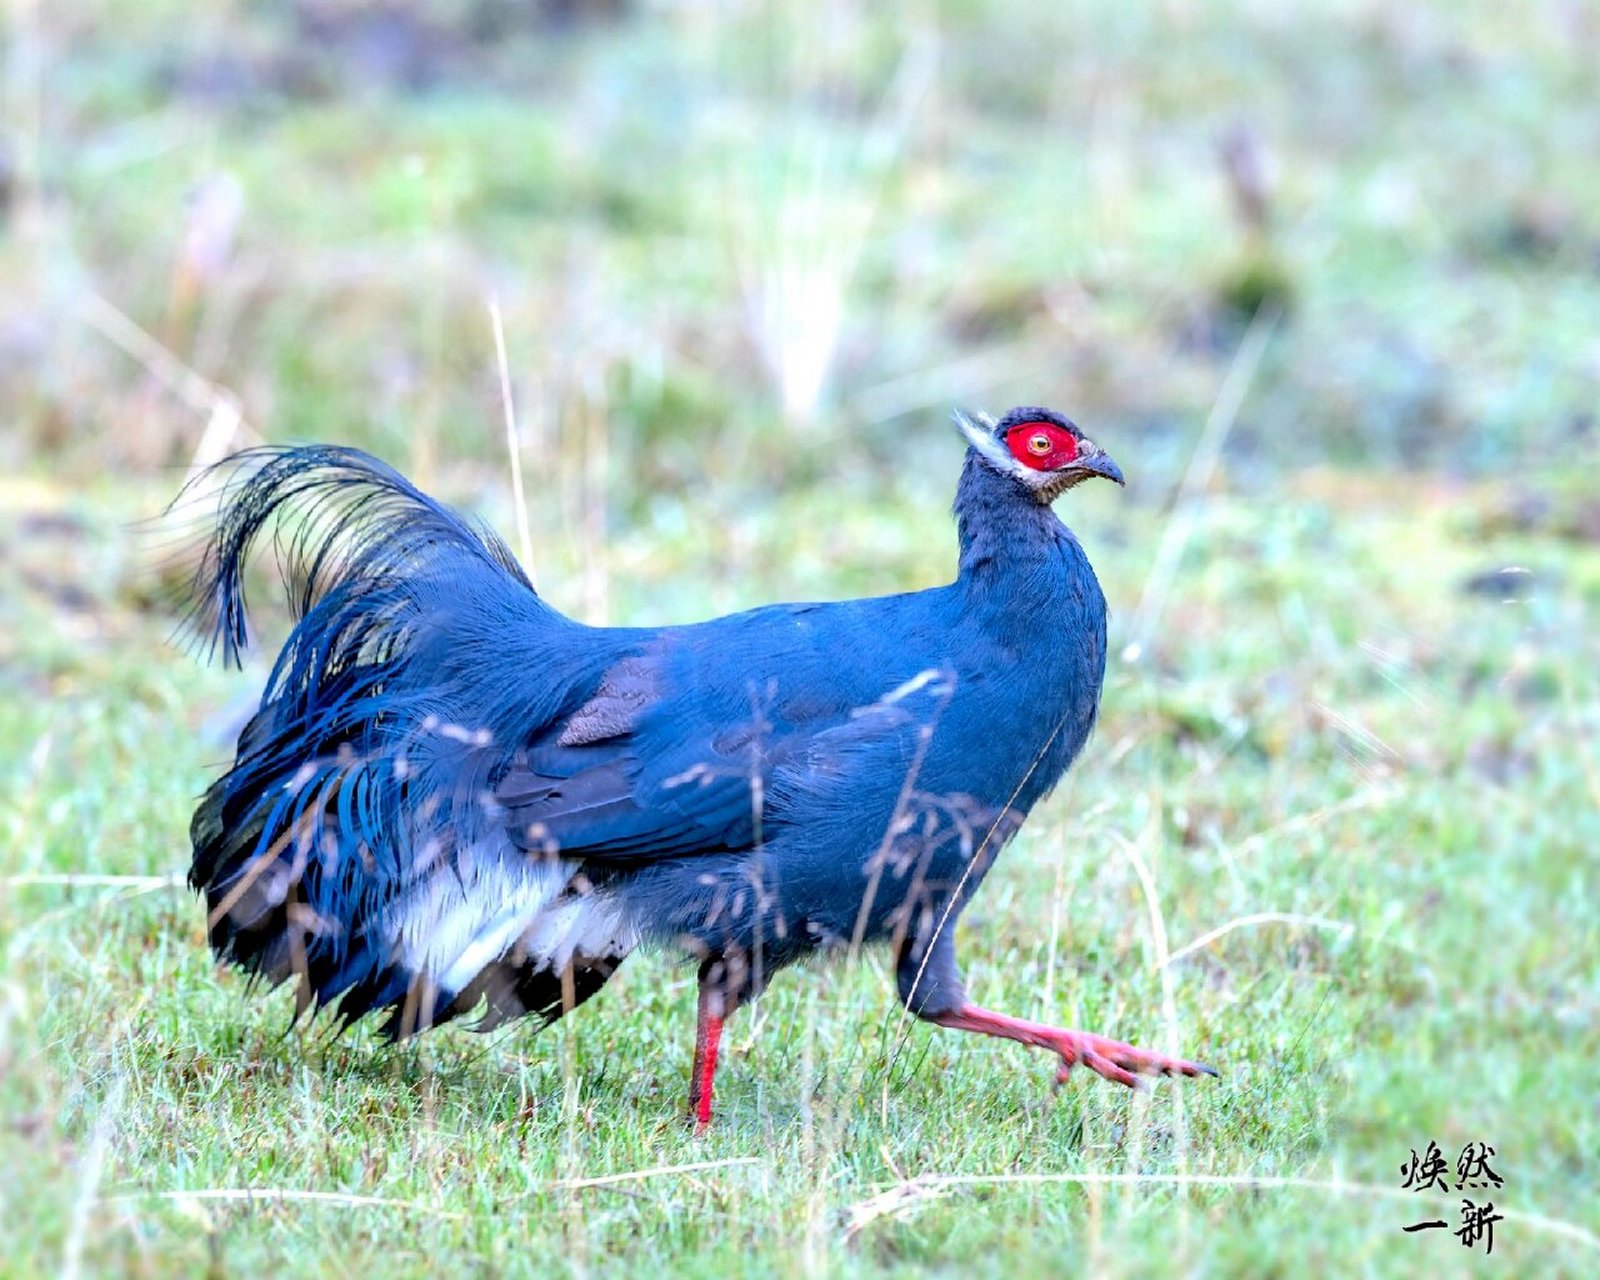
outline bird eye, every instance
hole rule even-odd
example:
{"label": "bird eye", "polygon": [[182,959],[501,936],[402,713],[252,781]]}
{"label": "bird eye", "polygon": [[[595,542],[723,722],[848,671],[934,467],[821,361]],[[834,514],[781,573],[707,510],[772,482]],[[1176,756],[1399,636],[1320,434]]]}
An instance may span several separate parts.
{"label": "bird eye", "polygon": [[1029,438],[1027,446],[1030,452],[1037,456],[1042,456],[1052,451],[1053,443],[1047,434],[1041,432],[1033,435]]}

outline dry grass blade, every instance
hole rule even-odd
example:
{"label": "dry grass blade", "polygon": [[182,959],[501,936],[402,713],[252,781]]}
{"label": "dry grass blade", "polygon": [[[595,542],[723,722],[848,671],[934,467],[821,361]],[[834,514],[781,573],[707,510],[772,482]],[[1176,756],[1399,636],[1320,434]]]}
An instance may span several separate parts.
{"label": "dry grass blade", "polygon": [[758,1157],[731,1157],[674,1165],[666,1165],[599,1176],[559,1179],[549,1184],[549,1189],[576,1189],[605,1186],[646,1180],[664,1176],[684,1175],[718,1169],[761,1164]]}
{"label": "dry grass blade", "polygon": [[1182,481],[1129,631],[1130,638],[1122,653],[1126,661],[1137,661],[1144,653],[1164,608],[1183,553],[1193,532],[1198,495],[1214,472],[1224,444],[1232,429],[1281,314],[1275,307],[1264,307],[1257,311],[1239,346],[1211,410]]}
{"label": "dry grass blade", "polygon": [[153,891],[169,887],[181,887],[185,881],[184,873],[176,872],[158,876],[66,873],[57,874],[25,873],[0,877],[0,883],[9,888],[40,886],[75,888],[120,888],[144,891]]}
{"label": "dry grass blade", "polygon": [[80,1274],[84,1249],[88,1236],[91,1210],[96,1202],[98,1188],[103,1175],[110,1146],[122,1109],[126,1088],[126,1077],[117,1073],[100,1107],[92,1132],[89,1150],[82,1166],[79,1193],[75,1200],[61,1270],[63,1280],[74,1280]]}
{"label": "dry grass blade", "polygon": [[1169,967],[1179,960],[1200,950],[1224,936],[1238,929],[1266,924],[1277,924],[1334,930],[1341,934],[1341,941],[1348,939],[1356,931],[1353,923],[1316,916],[1285,912],[1259,912],[1244,915],[1206,932],[1166,957],[1164,965]]}
{"label": "dry grass blade", "polygon": [[1394,797],[1393,788],[1379,781],[1335,803],[1300,813],[1249,835],[1228,850],[1226,856],[1232,858],[1260,848],[1281,837],[1309,829],[1316,829],[1335,817],[1370,808],[1389,801]]}
{"label": "dry grass blade", "polygon": [[[107,1205],[130,1205],[154,1201],[183,1202],[224,1202],[250,1204],[280,1204],[303,1203],[331,1205],[347,1208],[394,1209],[417,1215],[444,1220],[465,1221],[475,1216],[470,1213],[443,1209],[436,1205],[393,1197],[281,1187],[244,1187],[126,1192],[100,1198],[99,1203]],[[669,1165],[665,1165],[599,1176],[556,1179],[512,1199],[526,1199],[551,1192],[617,1185],[668,1176],[678,1176],[761,1163],[756,1157],[736,1157]]]}
{"label": "dry grass blade", "polygon": [[[1181,1032],[1177,1011],[1175,984],[1169,965],[1170,955],[1167,929],[1154,874],[1147,860],[1133,842],[1119,835],[1116,840],[1137,875],[1147,907],[1155,966],[1161,978],[1163,1014],[1167,1027],[1167,1052],[1176,1055],[1182,1054]],[[1171,1092],[1173,1147],[1180,1176],[1188,1172],[1188,1133],[1182,1089]],[[1153,843],[1159,836],[1154,824],[1146,826],[1145,837]],[[1141,1148],[1145,1135],[1142,1127],[1137,1137]],[[1187,1233],[1187,1215],[1182,1221],[1183,1229]],[[1152,814],[1159,813],[1159,805],[1152,806]]]}
{"label": "dry grass blade", "polygon": [[498,297],[491,297],[488,306],[495,346],[500,388],[504,414],[507,450],[511,474],[520,559],[531,581],[537,584],[533,568],[532,544],[523,481],[520,448],[501,310]]}
{"label": "dry grass blade", "polygon": [[865,422],[875,424],[930,407],[969,402],[994,388],[1026,382],[1051,365],[1056,353],[1033,341],[1011,342],[927,366],[863,389],[854,396],[854,409]]}
{"label": "dry grass blade", "polygon": [[466,1220],[473,1216],[463,1212],[445,1210],[429,1204],[387,1197],[289,1188],[204,1188],[186,1190],[127,1192],[101,1198],[100,1203],[106,1205],[131,1205],[153,1201],[184,1202],[235,1202],[249,1205],[303,1203],[326,1204],[352,1208],[392,1208],[414,1214],[446,1220]]}
{"label": "dry grass blade", "polygon": [[138,363],[162,385],[196,412],[207,415],[208,424],[190,469],[199,470],[207,460],[214,461],[221,457],[244,422],[237,396],[198,373],[142,327],[98,293],[90,292],[84,298],[78,311],[84,322]]}
{"label": "dry grass blade", "polygon": [[[1422,1195],[1404,1188],[1333,1179],[1249,1175],[1119,1174],[1085,1172],[1081,1173],[967,1175],[920,1175],[896,1184],[850,1207],[847,1213],[846,1238],[853,1238],[874,1222],[914,1208],[945,1192],[966,1187],[1004,1187],[1049,1185],[1112,1186],[1157,1186],[1243,1190],[1293,1190],[1401,1201],[1413,1204],[1455,1202],[1451,1197]],[[1584,1226],[1530,1210],[1508,1208],[1497,1204],[1496,1209],[1508,1223],[1519,1223],[1600,1251],[1600,1236]]]}
{"label": "dry grass blade", "polygon": [[[842,155],[825,141],[806,136],[773,149],[783,157],[782,172],[769,190],[757,175],[739,175],[728,200],[733,246],[743,282],[750,336],[774,382],[786,419],[795,424],[813,423],[828,391],[847,314],[847,298],[890,174],[900,162],[919,108],[932,85],[938,60],[938,38],[932,27],[912,31],[897,66],[858,142]],[[793,75],[801,76],[816,70],[815,32],[796,33]]]}

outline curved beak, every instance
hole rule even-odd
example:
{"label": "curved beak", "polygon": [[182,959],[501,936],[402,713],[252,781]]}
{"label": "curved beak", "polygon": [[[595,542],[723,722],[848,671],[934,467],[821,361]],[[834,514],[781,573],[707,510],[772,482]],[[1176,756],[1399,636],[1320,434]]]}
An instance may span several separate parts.
{"label": "curved beak", "polygon": [[1080,447],[1080,455],[1065,469],[1076,471],[1087,477],[1096,476],[1113,481],[1119,485],[1125,487],[1125,480],[1119,467],[1106,452],[1086,441]]}

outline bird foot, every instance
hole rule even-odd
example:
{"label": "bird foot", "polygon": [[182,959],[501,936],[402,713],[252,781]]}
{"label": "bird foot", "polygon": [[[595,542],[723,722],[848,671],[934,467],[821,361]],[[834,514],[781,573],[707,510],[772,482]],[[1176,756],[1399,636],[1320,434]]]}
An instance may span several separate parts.
{"label": "bird foot", "polygon": [[1062,1059],[1055,1082],[1059,1087],[1074,1067],[1081,1064],[1106,1079],[1137,1089],[1140,1074],[1196,1076],[1219,1074],[1208,1066],[1153,1052],[1087,1032],[1059,1028],[1024,1020],[965,1003],[959,1009],[931,1016],[929,1020],[949,1028],[1008,1039],[1052,1051]]}
{"label": "bird foot", "polygon": [[1141,1075],[1196,1076],[1205,1075],[1216,1077],[1219,1073],[1211,1067],[1172,1056],[1145,1050],[1129,1044],[1082,1031],[1063,1030],[1056,1032],[1055,1043],[1049,1046],[1062,1057],[1056,1076],[1057,1087],[1065,1082],[1075,1066],[1081,1065],[1108,1080],[1133,1088],[1141,1088]]}

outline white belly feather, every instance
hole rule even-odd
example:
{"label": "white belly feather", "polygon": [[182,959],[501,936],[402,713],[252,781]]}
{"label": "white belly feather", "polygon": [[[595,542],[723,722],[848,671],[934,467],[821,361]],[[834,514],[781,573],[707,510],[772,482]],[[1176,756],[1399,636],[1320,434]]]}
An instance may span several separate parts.
{"label": "white belly feather", "polygon": [[516,950],[518,958],[536,968],[561,973],[576,955],[620,960],[638,944],[638,934],[623,913],[620,902],[602,892],[569,892],[578,869],[577,863],[531,859],[508,844],[487,850],[481,846],[457,860],[456,869],[434,873],[423,887],[396,905],[390,920],[400,957],[414,973],[427,974],[440,989],[451,993],[464,991],[483,970]]}

